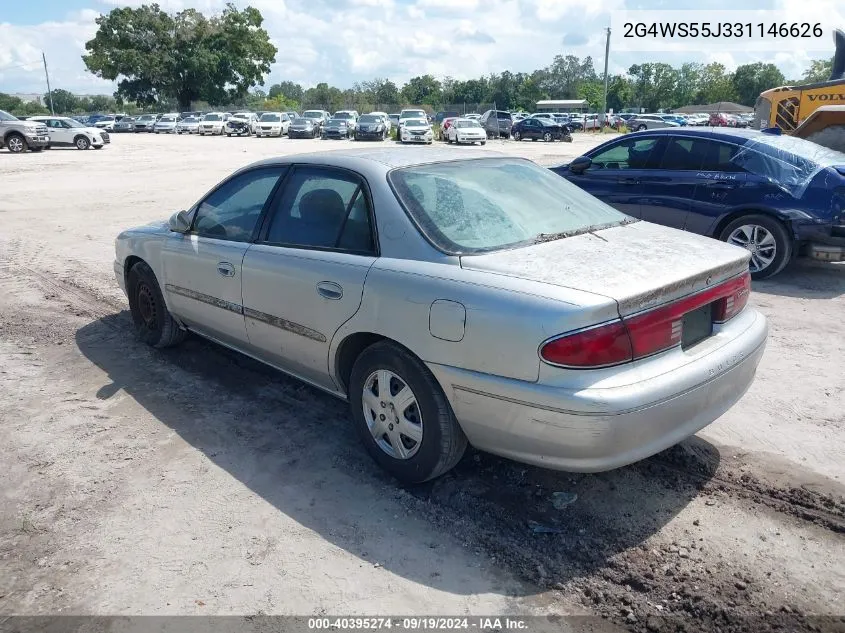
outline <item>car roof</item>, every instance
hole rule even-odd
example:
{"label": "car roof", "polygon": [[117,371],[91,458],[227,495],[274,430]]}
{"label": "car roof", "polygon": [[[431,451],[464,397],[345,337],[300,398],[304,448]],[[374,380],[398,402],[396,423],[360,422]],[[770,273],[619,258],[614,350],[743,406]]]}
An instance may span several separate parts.
{"label": "car roof", "polygon": [[429,148],[416,151],[405,148],[362,148],[358,149],[336,150],[274,157],[255,162],[246,168],[278,164],[301,163],[321,164],[331,166],[348,167],[356,161],[362,160],[383,167],[386,171],[391,169],[453,161],[486,158],[501,158],[506,157],[520,159],[503,153],[480,150],[448,148]]}
{"label": "car roof", "polygon": [[638,135],[666,135],[711,138],[744,142],[748,139],[757,137],[763,133],[755,130],[738,128],[729,129],[721,128],[682,128],[674,127],[672,128],[664,128],[630,133]]}

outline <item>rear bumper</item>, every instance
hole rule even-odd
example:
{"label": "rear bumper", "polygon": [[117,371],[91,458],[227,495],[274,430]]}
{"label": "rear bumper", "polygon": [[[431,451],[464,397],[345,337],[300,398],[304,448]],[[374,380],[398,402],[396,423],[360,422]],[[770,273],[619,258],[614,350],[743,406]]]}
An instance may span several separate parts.
{"label": "rear bumper", "polygon": [[477,448],[522,462],[548,468],[581,472],[596,472],[617,468],[651,456],[689,437],[718,418],[735,404],[751,385],[764,350],[768,328],[765,318],[754,310],[747,309],[741,334],[706,356],[666,374],[624,385],[602,388],[569,388],[530,383],[433,364],[428,365],[441,384],[468,439]]}

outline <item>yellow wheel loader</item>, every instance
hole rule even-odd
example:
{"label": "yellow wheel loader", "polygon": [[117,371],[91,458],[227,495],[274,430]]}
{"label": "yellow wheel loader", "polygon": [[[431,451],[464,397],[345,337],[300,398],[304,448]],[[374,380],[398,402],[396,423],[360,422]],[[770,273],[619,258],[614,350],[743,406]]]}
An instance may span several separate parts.
{"label": "yellow wheel loader", "polygon": [[806,139],[835,150],[845,152],[845,33],[837,28],[834,33],[836,50],[830,79],[824,82],[790,87],[778,87],[763,92],[756,101],[754,127],[758,129],[779,128],[782,133]]}

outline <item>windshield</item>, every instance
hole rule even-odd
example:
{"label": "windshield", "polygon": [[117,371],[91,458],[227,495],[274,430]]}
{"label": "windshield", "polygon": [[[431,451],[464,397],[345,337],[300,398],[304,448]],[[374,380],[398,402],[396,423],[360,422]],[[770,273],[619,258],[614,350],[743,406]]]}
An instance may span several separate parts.
{"label": "windshield", "polygon": [[401,113],[400,118],[406,119],[413,118],[417,119],[420,118],[427,118],[425,112],[421,110],[409,110]]}
{"label": "windshield", "polygon": [[137,120],[142,121],[153,120],[155,116],[151,115],[143,115]]}
{"label": "windshield", "polygon": [[260,116],[260,122],[281,122],[281,115],[274,113],[266,113]]}
{"label": "windshield", "polygon": [[0,121],[12,121],[19,120],[14,116],[4,111],[0,110]]}
{"label": "windshield", "polygon": [[624,223],[629,218],[554,173],[527,160],[510,158],[452,161],[398,169],[390,172],[388,178],[399,198],[424,234],[441,250],[454,254],[491,251],[537,241],[561,234],[586,231],[591,228]]}
{"label": "windshield", "polygon": [[296,117],[292,122],[292,124],[301,125],[307,124],[311,125],[312,123],[313,122],[309,119],[304,118],[306,117]]}
{"label": "windshield", "polygon": [[209,114],[204,116],[203,120],[206,121],[218,121],[222,120],[221,116],[217,114]]}
{"label": "windshield", "polygon": [[328,123],[331,125],[347,125],[347,120],[342,118],[331,118]]}
{"label": "windshield", "polygon": [[405,127],[423,126],[428,127],[429,125],[427,120],[419,119],[405,119]]}
{"label": "windshield", "polygon": [[74,119],[68,118],[63,120],[65,124],[71,128],[77,128],[86,127],[79,122]]}
{"label": "windshield", "polygon": [[160,119],[160,122],[175,122],[176,118],[175,117],[171,117],[165,116]]}
{"label": "windshield", "polygon": [[478,122],[470,120],[464,121],[457,121],[454,125],[458,128],[481,128],[481,126]]}
{"label": "windshield", "polygon": [[307,118],[314,119],[322,118],[323,113],[320,111],[305,111],[303,114],[303,118]]}
{"label": "windshield", "polygon": [[355,117],[350,113],[343,112],[339,112],[335,114],[333,118],[338,119],[352,119]]}
{"label": "windshield", "polygon": [[381,118],[379,116],[371,115],[362,115],[359,119],[359,123],[374,123],[381,122]]}
{"label": "windshield", "polygon": [[194,117],[187,117],[182,120],[183,125],[184,124],[189,123],[196,123],[198,120]]}

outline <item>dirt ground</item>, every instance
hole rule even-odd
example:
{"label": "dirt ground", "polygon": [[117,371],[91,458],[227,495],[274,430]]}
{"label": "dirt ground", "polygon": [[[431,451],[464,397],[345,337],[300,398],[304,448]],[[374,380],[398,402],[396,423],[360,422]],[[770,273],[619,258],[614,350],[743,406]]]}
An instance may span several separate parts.
{"label": "dirt ground", "polygon": [[[188,206],[231,170],[268,155],[348,147],[350,142],[117,135],[103,151],[55,150],[19,156],[0,151],[0,559],[0,617],[16,614],[300,614],[483,614],[588,615],[593,626],[649,631],[845,630],[845,322],[845,266],[794,263],[773,281],[755,283],[751,302],[770,318],[771,337],[754,385],[738,405],[697,436],[651,459],[610,473],[582,475],[545,471],[470,450],[454,472],[428,485],[404,489],[381,472],[358,445],[344,404],[243,357],[193,337],[173,351],[148,350],[131,336],[126,301],[112,277],[113,241],[120,229],[161,219]],[[572,143],[490,142],[487,149],[523,155],[548,165],[574,157],[597,142],[583,133]],[[575,502],[559,510],[550,503],[553,492],[576,493]],[[580,621],[549,619],[564,630]]]}

